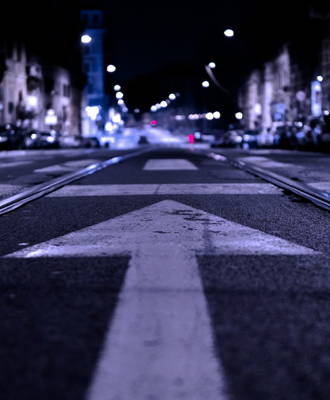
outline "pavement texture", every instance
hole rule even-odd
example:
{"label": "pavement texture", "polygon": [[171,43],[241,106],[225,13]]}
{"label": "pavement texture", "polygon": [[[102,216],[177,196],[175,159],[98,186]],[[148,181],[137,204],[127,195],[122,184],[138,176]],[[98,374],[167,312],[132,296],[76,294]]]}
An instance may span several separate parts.
{"label": "pavement texture", "polygon": [[[184,376],[177,380],[173,397],[156,381],[145,389],[148,373],[134,387],[137,399],[222,399],[243,400],[271,399],[328,400],[330,395],[330,361],[329,332],[330,292],[329,215],[311,204],[279,190],[240,194],[243,187],[264,182],[222,161],[216,161],[182,150],[166,149],[132,159],[70,185],[65,190],[76,194],[65,195],[65,191],[45,197],[1,218],[0,231],[0,283],[1,289],[0,318],[1,398],[6,399],[99,399],[129,399],[123,395],[115,398],[111,391],[95,395],[90,394],[106,339],[112,333],[122,306],[131,257],[128,253],[114,255],[84,257],[61,255],[61,242],[65,243],[65,236],[166,201],[173,201],[223,219],[237,227],[241,226],[290,243],[298,251],[290,256],[280,250],[266,255],[262,248],[251,254],[232,253],[222,254],[212,250],[212,243],[195,255],[209,322],[201,318],[200,324],[209,324],[213,343],[212,351],[219,366],[219,382],[225,387],[217,394],[212,392],[208,397],[196,391],[192,397],[185,385],[191,378]],[[163,185],[207,185],[236,184],[237,194],[204,194],[202,188],[188,194],[143,194],[143,187],[150,184]],[[184,159],[195,166],[196,170],[144,170],[146,163],[150,160]],[[48,249],[44,242],[57,240],[59,255],[39,258],[12,257],[7,256],[35,246]],[[209,234],[217,235],[216,227],[210,226],[208,218],[177,211],[186,218],[186,224],[202,226],[205,243]],[[307,171],[311,158],[305,155],[289,160],[289,154],[277,155],[267,154],[267,158],[293,165],[302,164]],[[136,185],[136,193],[106,195],[109,185]],[[146,352],[167,341],[157,331],[158,324],[153,333],[158,340],[140,340]],[[88,187],[92,194],[93,186],[106,188],[104,194],[81,196],[78,189]],[[130,372],[120,378],[125,387],[131,384]],[[165,263],[166,256],[159,247],[159,263]],[[232,246],[239,248],[241,237],[232,238]],[[169,366],[159,371],[159,379],[168,374]],[[180,289],[179,261],[172,272],[178,271],[177,285]],[[145,369],[141,359],[136,361],[136,368]],[[111,363],[110,371],[116,371],[121,365]],[[176,227],[169,224],[166,231],[175,233]],[[192,361],[188,357],[185,365],[189,372]],[[138,330],[129,329],[131,336],[139,335]],[[99,160],[101,153],[87,154]],[[178,288],[171,296],[183,295]],[[140,283],[148,282],[148,276],[143,276]],[[157,301],[155,304],[155,316],[157,321]],[[200,325],[196,316],[195,329]],[[174,265],[176,257],[171,256]]]}

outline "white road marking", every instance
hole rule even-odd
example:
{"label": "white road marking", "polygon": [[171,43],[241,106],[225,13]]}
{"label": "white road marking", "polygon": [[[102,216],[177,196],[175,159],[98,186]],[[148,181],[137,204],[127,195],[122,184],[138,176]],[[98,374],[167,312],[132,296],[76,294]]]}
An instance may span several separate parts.
{"label": "white road marking", "polygon": [[261,167],[268,168],[279,168],[292,170],[296,169],[298,170],[304,168],[304,166],[287,163],[272,160],[266,157],[255,156],[252,156],[248,157],[241,157],[237,160],[241,161],[255,164]]}
{"label": "white road marking", "polygon": [[319,182],[311,183],[307,183],[307,185],[312,186],[312,187],[325,192],[330,193],[330,181],[325,181],[327,182]]}
{"label": "white road marking", "polygon": [[72,172],[72,168],[66,167],[62,165],[58,164],[57,164],[46,167],[37,169],[34,170],[35,173],[59,173]]}
{"label": "white road marking", "polygon": [[71,172],[78,169],[83,168],[96,163],[100,162],[99,160],[91,159],[82,159],[84,160],[79,160],[69,161],[61,164],[57,164],[42,168],[36,169],[35,168],[34,172],[39,173],[60,173]]}
{"label": "white road marking", "polygon": [[222,183],[220,184],[130,184],[124,185],[68,185],[48,195],[48,197],[90,197],[101,196],[158,195],[209,195],[258,195],[262,194],[271,195],[282,195],[282,190],[270,184],[264,183]]}
{"label": "white road marking", "polygon": [[150,171],[171,170],[198,170],[198,169],[194,164],[187,160],[183,159],[151,159],[146,162],[146,163],[144,167],[144,170]]}
{"label": "white road marking", "polygon": [[12,195],[17,193],[21,191],[24,187],[25,186],[18,185],[4,184],[0,184],[0,197]]}
{"label": "white road marking", "polygon": [[14,168],[28,165],[32,164],[32,161],[18,161],[14,162],[10,161],[8,162],[4,162],[0,163],[0,168],[4,168],[2,169],[9,168]]}
{"label": "white road marking", "polygon": [[241,225],[177,202],[166,200],[136,211],[22,250],[6,256],[12,258],[106,256],[131,253],[131,260],[114,318],[107,335],[101,356],[88,395],[88,400],[143,400],[150,399],[173,400],[223,400],[227,398],[222,366],[214,356],[211,326],[195,254],[244,254],[249,255],[264,254],[309,255],[318,253],[310,249]]}

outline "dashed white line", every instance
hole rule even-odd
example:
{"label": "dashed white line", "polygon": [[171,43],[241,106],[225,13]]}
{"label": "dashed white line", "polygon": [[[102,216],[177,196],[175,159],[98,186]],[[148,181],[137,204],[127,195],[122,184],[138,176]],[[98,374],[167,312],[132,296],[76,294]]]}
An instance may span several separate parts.
{"label": "dashed white line", "polygon": [[160,171],[181,170],[198,170],[198,169],[194,164],[187,160],[183,159],[151,159],[146,162],[146,163],[144,167],[144,170],[149,171]]}

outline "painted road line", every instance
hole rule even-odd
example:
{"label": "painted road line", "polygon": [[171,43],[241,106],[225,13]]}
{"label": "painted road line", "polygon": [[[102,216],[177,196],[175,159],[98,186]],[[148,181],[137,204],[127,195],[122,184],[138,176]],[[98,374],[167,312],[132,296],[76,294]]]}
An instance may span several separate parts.
{"label": "painted road line", "polygon": [[90,165],[99,163],[100,161],[101,160],[91,159],[82,159],[84,160],[79,160],[69,161],[61,164],[57,164],[42,168],[36,169],[35,168],[34,172],[39,173],[62,173],[69,172],[82,168],[86,167]]}
{"label": "painted road line", "polygon": [[268,195],[279,195],[283,194],[282,190],[273,185],[265,183],[249,183],[245,184],[239,183],[224,183],[222,184],[142,184],[104,185],[72,185],[66,186],[48,195],[48,197],[69,197],[124,196],[157,195],[259,195],[263,194]]}
{"label": "painted road line", "polygon": [[141,400],[155,398],[163,400],[191,399],[196,400],[223,400],[228,398],[222,365],[214,355],[211,325],[195,254],[237,254],[258,255],[263,254],[308,255],[319,254],[313,250],[264,233],[174,201],[167,200],[127,214],[34,246],[28,247],[6,257],[14,258],[71,257],[104,257],[127,253],[131,255],[130,264],[113,321],[110,325],[88,395],[88,400],[136,399]]}
{"label": "painted road line", "polygon": [[113,165],[115,165],[127,160],[153,151],[153,147],[148,147],[148,148],[127,154],[113,157],[105,161],[91,165],[78,171],[70,173],[59,178],[53,179],[43,184],[34,187],[11,197],[0,200],[0,216],[13,211],[27,204],[32,201],[44,196],[64,186],[83,178],[102,170]]}
{"label": "painted road line", "polygon": [[12,161],[8,162],[4,162],[0,163],[0,168],[2,169],[11,168],[15,168],[25,166],[32,164],[32,161],[17,161],[13,162]]}
{"label": "painted road line", "polygon": [[272,159],[266,157],[254,156],[251,156],[247,157],[239,157],[238,160],[244,162],[252,163],[264,168],[279,168],[287,170],[293,170],[293,169],[297,170],[301,170],[305,168],[303,166],[290,163],[286,163],[272,160]]}
{"label": "painted road line", "polygon": [[[260,167],[251,163],[240,161],[224,155],[229,163],[233,166],[251,174],[260,178],[263,180],[273,184],[309,201],[315,205],[325,210],[330,211],[330,193],[325,192],[314,188],[307,184],[297,182],[291,179],[271,171],[265,168]],[[215,160],[218,158],[218,154],[213,152],[207,152],[207,156]]]}
{"label": "painted road line", "polygon": [[310,183],[306,183],[310,186],[323,192],[327,192],[325,193],[330,194],[330,181],[326,181],[324,182],[320,182]]}
{"label": "painted road line", "polygon": [[144,167],[144,170],[149,171],[160,171],[181,170],[198,170],[198,169],[194,164],[189,161],[185,159],[151,159],[146,162],[146,163]]}
{"label": "painted road line", "polygon": [[18,185],[4,184],[0,184],[0,197],[9,196],[14,194],[22,190],[23,186]]}

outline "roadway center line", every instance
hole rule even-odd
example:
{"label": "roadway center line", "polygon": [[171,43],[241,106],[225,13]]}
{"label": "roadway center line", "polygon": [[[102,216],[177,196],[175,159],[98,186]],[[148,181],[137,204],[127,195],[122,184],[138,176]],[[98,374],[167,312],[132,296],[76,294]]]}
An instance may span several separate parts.
{"label": "roadway center line", "polygon": [[155,195],[240,195],[259,195],[263,194],[268,195],[279,195],[283,194],[282,190],[268,183],[221,183],[219,184],[133,184],[113,185],[109,184],[103,185],[68,185],[48,195],[48,197],[69,197],[122,196]]}
{"label": "roadway center line", "polygon": [[144,170],[151,171],[160,171],[181,170],[198,170],[198,169],[194,164],[189,161],[185,159],[151,159],[146,162],[146,163],[144,167]]}

